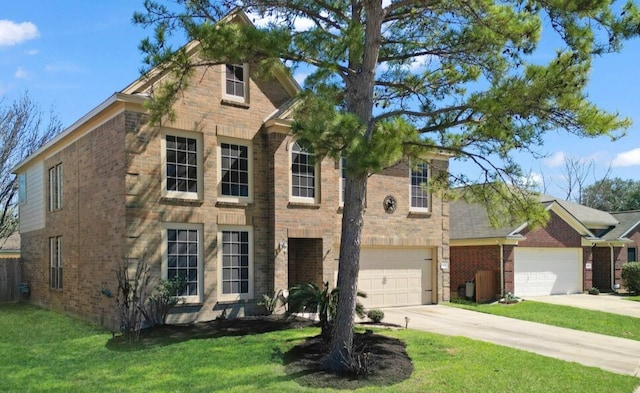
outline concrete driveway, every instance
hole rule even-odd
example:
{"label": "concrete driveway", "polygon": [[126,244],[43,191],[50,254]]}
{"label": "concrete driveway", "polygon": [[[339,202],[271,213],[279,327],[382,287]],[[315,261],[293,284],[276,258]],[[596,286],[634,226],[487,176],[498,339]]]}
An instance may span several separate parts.
{"label": "concrete driveway", "polygon": [[441,305],[384,308],[385,317],[384,321],[405,326],[405,317],[409,317],[408,328],[452,336],[461,336],[515,348],[551,357],[595,367],[617,373],[640,377],[640,341],[636,341],[612,337],[497,316]]}
{"label": "concrete driveway", "polygon": [[533,297],[528,300],[575,307],[630,316],[640,318],[640,302],[626,300],[622,297],[608,294],[593,295],[585,294],[572,294],[568,295],[555,295],[549,296]]}

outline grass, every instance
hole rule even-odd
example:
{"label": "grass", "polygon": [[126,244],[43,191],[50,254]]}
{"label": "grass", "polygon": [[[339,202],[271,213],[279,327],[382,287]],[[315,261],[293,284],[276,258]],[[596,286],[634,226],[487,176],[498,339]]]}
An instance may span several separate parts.
{"label": "grass", "polygon": [[640,302],[640,295],[635,295],[637,296],[628,296],[622,298],[626,300],[627,300]]}
{"label": "grass", "polygon": [[501,304],[477,304],[469,302],[449,303],[453,306],[485,313],[546,324],[561,327],[640,341],[640,331],[638,318],[615,314],[589,310],[561,305],[556,305],[526,300],[522,302],[507,305]]}
{"label": "grass", "polygon": [[[108,346],[111,334],[84,322],[53,312],[26,305],[0,305],[0,392],[96,392],[210,392],[214,391],[237,392],[273,391],[282,392],[323,392],[328,390],[310,388],[298,384],[294,375],[287,375],[282,359],[283,354],[307,337],[318,334],[318,329],[312,328],[289,330],[254,335],[190,340],[116,352]],[[475,392],[580,392],[632,392],[639,383],[640,379],[545,357],[522,351],[458,337],[448,337],[404,329],[383,331],[388,335],[404,339],[415,370],[410,379],[391,386],[371,386],[356,390],[360,392]]]}

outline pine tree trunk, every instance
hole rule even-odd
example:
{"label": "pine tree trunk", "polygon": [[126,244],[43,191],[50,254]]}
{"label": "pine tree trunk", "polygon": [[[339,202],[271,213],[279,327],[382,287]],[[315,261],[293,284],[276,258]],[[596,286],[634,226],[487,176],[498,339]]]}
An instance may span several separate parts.
{"label": "pine tree trunk", "polygon": [[333,335],[330,346],[330,350],[324,362],[325,370],[336,372],[349,372],[353,339],[354,315],[357,301],[357,283],[359,268],[360,249],[367,179],[367,173],[353,176],[348,175],[346,181],[345,198],[342,222],[341,239],[337,287],[340,289],[338,302],[336,319],[333,324]]}

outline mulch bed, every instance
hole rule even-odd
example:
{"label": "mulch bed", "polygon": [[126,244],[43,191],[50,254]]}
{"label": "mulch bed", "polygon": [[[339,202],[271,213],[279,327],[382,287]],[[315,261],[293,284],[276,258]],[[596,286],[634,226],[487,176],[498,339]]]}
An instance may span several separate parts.
{"label": "mulch bed", "polygon": [[[375,385],[392,385],[409,378],[413,370],[413,364],[406,351],[405,343],[400,340],[366,331],[368,332],[354,335],[354,353],[360,356],[363,365],[366,364],[367,375],[346,374],[339,375],[323,371],[321,367],[323,358],[327,351],[327,347],[320,337],[310,337],[281,356],[287,375],[301,385],[320,388],[353,389],[364,386]],[[180,325],[168,325],[142,330],[138,342],[129,345],[121,334],[109,340],[106,347],[118,351],[133,351],[168,345],[195,339],[204,339],[228,336],[238,336],[258,334],[282,330],[314,326],[314,322],[301,318],[284,318],[280,314],[271,316],[249,317],[219,320]],[[394,325],[369,323],[365,326],[398,327]]]}

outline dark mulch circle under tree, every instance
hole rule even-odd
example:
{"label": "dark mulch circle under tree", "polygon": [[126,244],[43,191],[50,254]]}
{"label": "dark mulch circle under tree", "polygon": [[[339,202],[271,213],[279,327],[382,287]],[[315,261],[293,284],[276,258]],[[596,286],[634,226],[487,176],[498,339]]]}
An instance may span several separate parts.
{"label": "dark mulch circle under tree", "polygon": [[320,336],[310,338],[301,344],[293,348],[285,354],[284,359],[286,371],[291,376],[301,385],[318,388],[354,389],[370,385],[393,385],[409,378],[413,370],[413,364],[406,351],[405,343],[398,339],[368,332],[354,335],[354,353],[360,360],[362,365],[368,369],[366,375],[349,374],[345,375],[337,375],[323,371],[321,367],[323,358],[328,350]]}
{"label": "dark mulch circle under tree", "polygon": [[[369,332],[354,335],[355,353],[367,369],[366,375],[337,375],[321,370],[322,360],[327,351],[327,347],[320,336],[311,337],[282,355],[283,363],[288,375],[302,386],[322,388],[352,389],[370,385],[392,385],[409,378],[413,370],[413,364],[406,351],[405,345],[401,340]],[[300,318],[285,318],[279,314],[270,316],[235,318],[180,325],[166,325],[142,330],[138,342],[131,344],[127,343],[123,336],[116,336],[107,343],[108,348],[118,351],[132,351],[173,344],[195,339],[203,339],[230,336],[240,336],[265,333],[275,331],[313,326],[313,322]],[[381,323],[381,327],[390,326]],[[367,326],[376,326],[374,323]]]}

